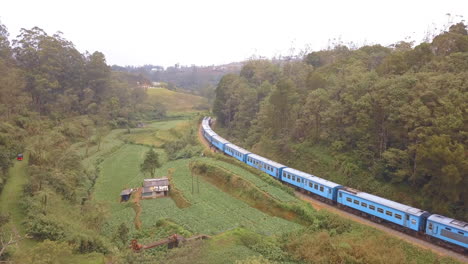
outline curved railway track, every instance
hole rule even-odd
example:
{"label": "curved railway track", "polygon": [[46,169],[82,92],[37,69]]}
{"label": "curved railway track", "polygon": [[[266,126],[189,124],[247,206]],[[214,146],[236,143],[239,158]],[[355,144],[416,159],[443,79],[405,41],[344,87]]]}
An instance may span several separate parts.
{"label": "curved railway track", "polygon": [[[397,237],[407,242],[417,246],[421,248],[430,250],[438,255],[451,257],[463,263],[468,263],[468,256],[461,254],[445,248],[396,230],[381,224],[376,223],[369,220],[346,211],[342,210],[337,207],[331,205],[320,201],[312,197],[297,191],[295,191],[296,196],[302,200],[311,204],[315,209],[320,210],[326,210],[332,213],[337,214],[350,220],[373,227],[395,237]],[[198,131],[198,136],[199,140],[206,148],[211,150],[210,145],[203,136],[202,132],[202,128],[200,124]]]}

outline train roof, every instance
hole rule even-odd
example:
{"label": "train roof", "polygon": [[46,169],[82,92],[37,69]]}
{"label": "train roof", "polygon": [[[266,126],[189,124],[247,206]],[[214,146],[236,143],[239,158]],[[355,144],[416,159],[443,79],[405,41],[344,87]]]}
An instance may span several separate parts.
{"label": "train roof", "polygon": [[216,133],[207,125],[202,125],[203,129],[203,130],[207,131],[211,131],[212,133]]}
{"label": "train roof", "polygon": [[251,152],[246,150],[231,143],[228,143],[225,145],[245,155],[246,154],[250,154]]}
{"label": "train roof", "polygon": [[211,136],[218,136],[213,130],[209,129],[205,129],[203,130]]}
{"label": "train roof", "polygon": [[215,133],[216,134],[211,137],[214,139],[215,139],[221,143],[231,143],[225,139],[221,137]]}
{"label": "train roof", "polygon": [[457,220],[447,217],[440,215],[434,214],[430,216],[429,215],[428,219],[434,222],[439,223],[468,232],[468,223],[458,220]]}
{"label": "train roof", "polygon": [[257,160],[268,164],[277,168],[287,167],[284,165],[279,163],[268,159],[263,157],[256,154],[251,154],[248,156]]}
{"label": "train roof", "polygon": [[420,216],[425,213],[426,213],[426,211],[416,208],[409,206],[393,201],[374,195],[356,190],[349,188],[344,188],[339,191],[345,191],[363,199],[379,204],[404,212],[411,214],[411,215]]}
{"label": "train roof", "polygon": [[329,181],[313,175],[300,171],[296,169],[290,168],[285,168],[283,171],[291,173],[309,180],[322,185],[326,186],[330,188],[334,188],[342,185]]}

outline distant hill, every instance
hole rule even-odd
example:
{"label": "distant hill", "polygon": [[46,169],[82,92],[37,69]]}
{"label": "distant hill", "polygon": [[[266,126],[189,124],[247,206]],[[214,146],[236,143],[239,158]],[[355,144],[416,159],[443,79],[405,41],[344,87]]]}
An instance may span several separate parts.
{"label": "distant hill", "polygon": [[166,110],[172,112],[184,112],[198,110],[204,110],[209,108],[208,99],[198,96],[181,92],[174,91],[163,88],[150,88],[147,90],[149,96],[148,100],[154,104],[159,104],[165,107]]}
{"label": "distant hill", "polygon": [[136,74],[155,82],[164,82],[176,87],[185,89],[195,93],[203,95],[203,90],[207,87],[215,87],[223,75],[231,73],[239,73],[244,63],[240,62],[236,62],[223,65],[201,66],[186,66],[174,65],[165,69],[161,66],[149,65],[145,65],[140,67],[128,66],[123,67],[115,65],[111,67],[115,71],[127,72]]}

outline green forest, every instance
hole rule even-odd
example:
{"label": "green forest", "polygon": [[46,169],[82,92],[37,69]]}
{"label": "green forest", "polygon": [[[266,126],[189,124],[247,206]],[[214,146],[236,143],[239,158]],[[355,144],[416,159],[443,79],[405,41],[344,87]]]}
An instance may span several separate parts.
{"label": "green forest", "polygon": [[217,87],[213,110],[217,118],[217,126],[225,137],[250,150],[287,165],[336,182],[433,212],[461,219],[468,220],[468,148],[468,38],[466,25],[459,22],[429,41],[416,45],[402,41],[390,47],[375,45],[351,49],[343,45],[337,45],[332,49],[309,53],[300,61],[293,61],[274,64],[267,60],[249,61],[238,74],[224,75]]}

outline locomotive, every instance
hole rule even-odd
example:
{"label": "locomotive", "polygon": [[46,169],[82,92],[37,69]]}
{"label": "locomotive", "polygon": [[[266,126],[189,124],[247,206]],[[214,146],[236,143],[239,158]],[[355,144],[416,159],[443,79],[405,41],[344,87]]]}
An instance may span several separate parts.
{"label": "locomotive", "polygon": [[422,210],[348,187],[321,178],[286,166],[253,153],[233,144],[221,137],[211,129],[212,118],[204,117],[202,121],[202,133],[206,140],[215,148],[221,152],[234,158],[248,165],[264,172],[278,180],[327,203],[334,205],[344,210],[369,218],[373,221],[389,225],[394,228],[418,237],[422,237],[432,242],[468,255],[468,223]]}

